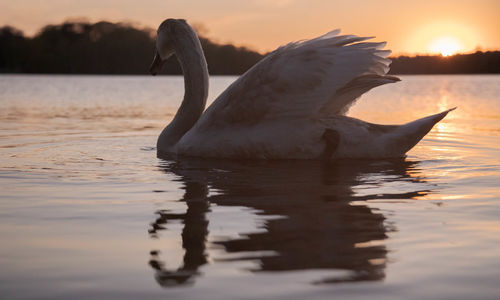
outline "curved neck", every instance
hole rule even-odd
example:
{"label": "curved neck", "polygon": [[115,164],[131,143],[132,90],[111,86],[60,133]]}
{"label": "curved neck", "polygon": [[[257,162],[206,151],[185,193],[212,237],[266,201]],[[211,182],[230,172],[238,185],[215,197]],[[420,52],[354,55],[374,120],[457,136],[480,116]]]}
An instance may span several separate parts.
{"label": "curved neck", "polygon": [[176,30],[176,35],[173,39],[173,44],[174,50],[182,68],[184,76],[185,94],[181,105],[171,123],[163,130],[158,139],[157,146],[158,152],[172,152],[175,146],[185,133],[193,127],[204,111],[208,94],[208,70],[206,62],[200,42],[195,32],[186,24],[187,27]]}

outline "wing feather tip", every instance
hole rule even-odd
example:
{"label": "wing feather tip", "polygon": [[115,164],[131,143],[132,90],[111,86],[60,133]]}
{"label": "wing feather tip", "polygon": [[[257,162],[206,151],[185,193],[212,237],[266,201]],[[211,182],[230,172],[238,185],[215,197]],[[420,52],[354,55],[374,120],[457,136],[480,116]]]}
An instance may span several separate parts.
{"label": "wing feather tip", "polygon": [[399,77],[391,75],[385,75],[384,78],[389,80],[393,82],[397,82],[402,80]]}

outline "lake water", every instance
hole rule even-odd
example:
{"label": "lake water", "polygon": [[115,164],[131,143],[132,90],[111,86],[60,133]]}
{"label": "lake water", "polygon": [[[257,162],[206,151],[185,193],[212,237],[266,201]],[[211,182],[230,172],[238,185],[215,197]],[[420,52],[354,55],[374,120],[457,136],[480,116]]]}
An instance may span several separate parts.
{"label": "lake water", "polygon": [[[1,75],[0,81],[0,299],[406,299],[499,299],[500,288],[500,76],[402,76],[402,82],[377,88],[362,97],[348,115],[379,123],[402,123],[456,106],[456,110],[436,126],[403,160],[345,161],[327,165],[317,162],[264,162],[188,160],[169,161],[156,158],[156,137],[175,112],[183,95],[182,77]],[[211,78],[211,100],[233,81],[234,77]]]}

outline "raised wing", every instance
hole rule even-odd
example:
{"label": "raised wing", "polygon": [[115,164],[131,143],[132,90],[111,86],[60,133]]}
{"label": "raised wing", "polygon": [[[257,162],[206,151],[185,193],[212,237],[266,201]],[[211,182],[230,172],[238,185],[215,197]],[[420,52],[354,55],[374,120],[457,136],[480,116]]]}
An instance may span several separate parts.
{"label": "raised wing", "polygon": [[197,125],[203,127],[256,124],[264,120],[288,117],[318,117],[345,113],[358,97],[373,87],[387,83],[398,81],[396,77],[386,75],[389,69],[390,60],[385,58],[390,54],[390,50],[382,50],[386,43],[374,43],[362,42],[370,38],[348,35],[338,36],[339,30],[335,30],[315,39],[291,43],[281,47],[271,53],[244,74],[224,91],[205,112]]}

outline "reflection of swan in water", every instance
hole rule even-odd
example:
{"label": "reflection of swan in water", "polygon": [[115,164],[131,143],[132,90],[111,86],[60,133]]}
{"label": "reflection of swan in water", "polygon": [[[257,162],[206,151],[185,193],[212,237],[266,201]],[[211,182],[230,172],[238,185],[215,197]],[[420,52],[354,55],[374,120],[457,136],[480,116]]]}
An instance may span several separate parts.
{"label": "reflection of swan in water", "polygon": [[183,265],[179,268],[174,270],[168,270],[164,265],[159,258],[159,251],[155,250],[151,251],[151,258],[149,263],[156,271],[156,279],[159,284],[163,286],[173,286],[183,284],[191,283],[190,279],[194,276],[198,274],[198,268],[202,265],[206,263],[205,247],[206,239],[208,232],[208,222],[204,216],[209,210],[209,204],[206,198],[208,193],[208,189],[206,184],[195,182],[185,182],[185,187],[186,191],[182,201],[185,201],[187,205],[187,210],[185,214],[169,214],[168,211],[157,211],[159,216],[151,226],[149,232],[152,237],[157,237],[157,231],[165,229],[168,220],[180,219],[184,221],[184,227],[182,233],[182,243],[183,247],[186,251],[183,261]]}
{"label": "reflection of swan in water", "polygon": [[286,45],[269,54],[236,81],[204,112],[208,90],[208,77],[207,66],[199,40],[192,28],[183,20],[167,19],[158,27],[157,52],[150,71],[155,75],[169,56],[175,53],[184,71],[185,83],[185,97],[172,122],[163,130],[158,139],[157,148],[159,154],[173,153],[191,156],[223,158],[300,159],[370,158],[402,157],[410,149],[439,121],[450,111],[447,111],[400,126],[377,125],[344,116],[355,100],[370,89],[384,84],[399,81],[396,77],[387,75],[390,60],[386,58],[390,51],[381,49],[386,44],[362,42],[367,39],[350,35],[340,36],[336,30],[314,39]]}
{"label": "reflection of swan in water", "polygon": [[[256,209],[259,215],[283,216],[265,221],[265,231],[247,234],[243,238],[223,240],[214,243],[223,246],[226,253],[235,254],[225,260],[255,260],[259,262],[253,271],[284,271],[317,269],[334,270],[347,270],[348,274],[318,280],[318,282],[335,282],[369,280],[380,280],[384,278],[385,263],[387,251],[383,243],[370,243],[386,239],[387,229],[384,216],[365,205],[363,199],[409,199],[425,194],[418,179],[413,178],[407,173],[414,168],[414,163],[401,160],[377,162],[353,162],[324,165],[320,162],[289,161],[285,162],[249,162],[207,161],[190,159],[168,163],[164,168],[165,172],[177,175],[184,183],[186,191],[182,200],[186,202],[187,212],[182,214],[172,214],[167,211],[158,211],[159,217],[151,226],[150,232],[154,235],[160,230],[165,230],[169,220],[178,219],[183,221],[182,241],[185,252],[183,265],[177,269],[168,269],[163,266],[157,250],[152,251],[151,265],[156,271],[156,279],[162,286],[182,284],[193,281],[198,274],[198,268],[207,262],[206,242],[208,233],[208,222],[206,214],[209,210],[209,205],[246,207]],[[385,177],[391,182],[405,182],[411,186],[411,191],[405,193],[383,194],[356,196],[351,188],[363,184],[369,184],[374,175]],[[208,187],[219,192],[208,196]],[[361,201],[354,205],[352,201]]]}

